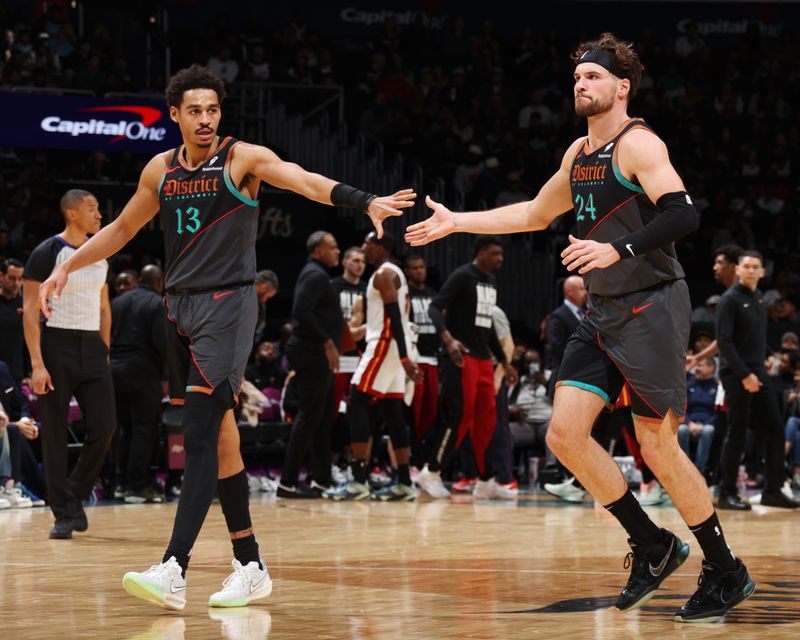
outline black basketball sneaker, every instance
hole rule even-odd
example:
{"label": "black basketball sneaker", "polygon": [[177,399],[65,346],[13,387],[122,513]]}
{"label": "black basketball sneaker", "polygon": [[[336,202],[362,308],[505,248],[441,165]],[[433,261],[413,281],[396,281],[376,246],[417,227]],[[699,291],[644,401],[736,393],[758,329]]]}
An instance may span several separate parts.
{"label": "black basketball sneaker", "polygon": [[755,589],[755,583],[751,580],[744,564],[737,557],[737,566],[735,570],[724,571],[718,566],[706,560],[702,562],[702,571],[698,580],[698,589],[676,614],[674,620],[681,622],[716,622],[732,608],[751,596]]}
{"label": "black basketball sneaker", "polygon": [[645,546],[632,539],[627,539],[632,550],[625,558],[624,568],[632,568],[629,580],[619,597],[615,605],[620,611],[627,612],[641,607],[651,599],[663,581],[685,561],[689,554],[689,546],[669,531],[662,529],[662,538],[660,542]]}

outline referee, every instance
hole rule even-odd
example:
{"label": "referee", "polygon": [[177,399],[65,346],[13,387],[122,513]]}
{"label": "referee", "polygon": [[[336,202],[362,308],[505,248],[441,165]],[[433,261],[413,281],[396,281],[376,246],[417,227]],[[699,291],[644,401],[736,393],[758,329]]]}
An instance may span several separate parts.
{"label": "referee", "polygon": [[[97,198],[87,191],[75,189],[66,192],[59,203],[66,226],[63,232],[44,241],[34,249],[24,269],[24,335],[31,359],[33,391],[39,396],[38,403],[42,425],[41,440],[46,476],[47,498],[56,521],[49,538],[70,539],[73,531],[85,531],[89,524],[81,503],[89,496],[102,466],[115,429],[114,391],[108,362],[111,322],[111,313],[106,282],[107,261],[101,260],[75,272],[59,297],[52,300],[53,315],[40,325],[39,286],[55,268],[76,252],[102,225]],[[72,474],[67,479],[67,432],[69,401],[74,394],[81,409],[86,429],[86,438]]]}

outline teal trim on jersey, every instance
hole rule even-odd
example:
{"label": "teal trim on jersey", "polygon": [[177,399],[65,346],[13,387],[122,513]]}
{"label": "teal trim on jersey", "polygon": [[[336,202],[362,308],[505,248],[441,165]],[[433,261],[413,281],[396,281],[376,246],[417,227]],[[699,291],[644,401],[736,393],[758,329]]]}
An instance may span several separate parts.
{"label": "teal trim on jersey", "polygon": [[231,180],[227,167],[223,172],[224,176],[224,181],[231,193],[243,202],[251,206],[259,206],[259,201],[250,199],[245,197],[238,189],[236,189]]}
{"label": "teal trim on jersey", "polygon": [[166,170],[160,182],[157,193],[160,199],[160,197],[161,191],[166,178]]}
{"label": "teal trim on jersey", "polygon": [[567,380],[562,380],[557,383],[557,385],[571,386],[591,392],[601,397],[606,403],[610,402],[609,396],[600,388],[583,382]]}
{"label": "teal trim on jersey", "polygon": [[612,165],[615,176],[620,183],[625,187],[637,193],[644,194],[644,189],[637,185],[624,178],[616,163],[612,161]]}

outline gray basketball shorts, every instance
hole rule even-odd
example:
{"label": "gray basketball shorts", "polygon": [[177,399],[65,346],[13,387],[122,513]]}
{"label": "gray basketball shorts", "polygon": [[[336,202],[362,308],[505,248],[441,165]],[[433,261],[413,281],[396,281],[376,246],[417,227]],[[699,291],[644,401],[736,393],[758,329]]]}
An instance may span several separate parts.
{"label": "gray basketball shorts", "polygon": [[687,284],[683,279],[663,283],[655,287],[616,297],[590,296],[588,315],[580,324],[568,342],[559,371],[557,386],[573,386],[593,392],[612,405],[616,402],[624,386],[629,388],[633,415],[641,420],[661,423],[670,409],[680,418],[684,417],[687,397],[687,383],[684,363],[691,325],[691,307]]}
{"label": "gray basketball shorts", "polygon": [[258,313],[256,293],[252,285],[238,286],[194,293],[166,293],[167,322],[166,348],[168,365],[170,401],[174,404],[182,405],[187,392],[212,394],[218,385],[226,383],[230,385],[234,398],[238,395],[242,382],[245,368],[252,348]]}

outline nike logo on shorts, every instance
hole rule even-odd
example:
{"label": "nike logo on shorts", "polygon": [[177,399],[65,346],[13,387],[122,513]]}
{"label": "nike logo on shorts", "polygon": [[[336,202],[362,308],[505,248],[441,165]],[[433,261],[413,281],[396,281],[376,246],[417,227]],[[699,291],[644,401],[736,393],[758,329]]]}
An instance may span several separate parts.
{"label": "nike logo on shorts", "polygon": [[233,291],[228,291],[224,292],[218,292],[213,294],[212,298],[215,300],[219,299],[223,297],[231,294],[235,292]]}
{"label": "nike logo on shorts", "polygon": [[671,555],[674,545],[675,541],[674,536],[671,541],[670,546],[661,562],[655,567],[649,562],[649,571],[653,577],[659,577],[663,572]]}
{"label": "nike logo on shorts", "polygon": [[631,310],[633,314],[637,314],[644,310],[650,306],[652,306],[652,303],[648,303],[648,304],[638,307],[634,305]]}

